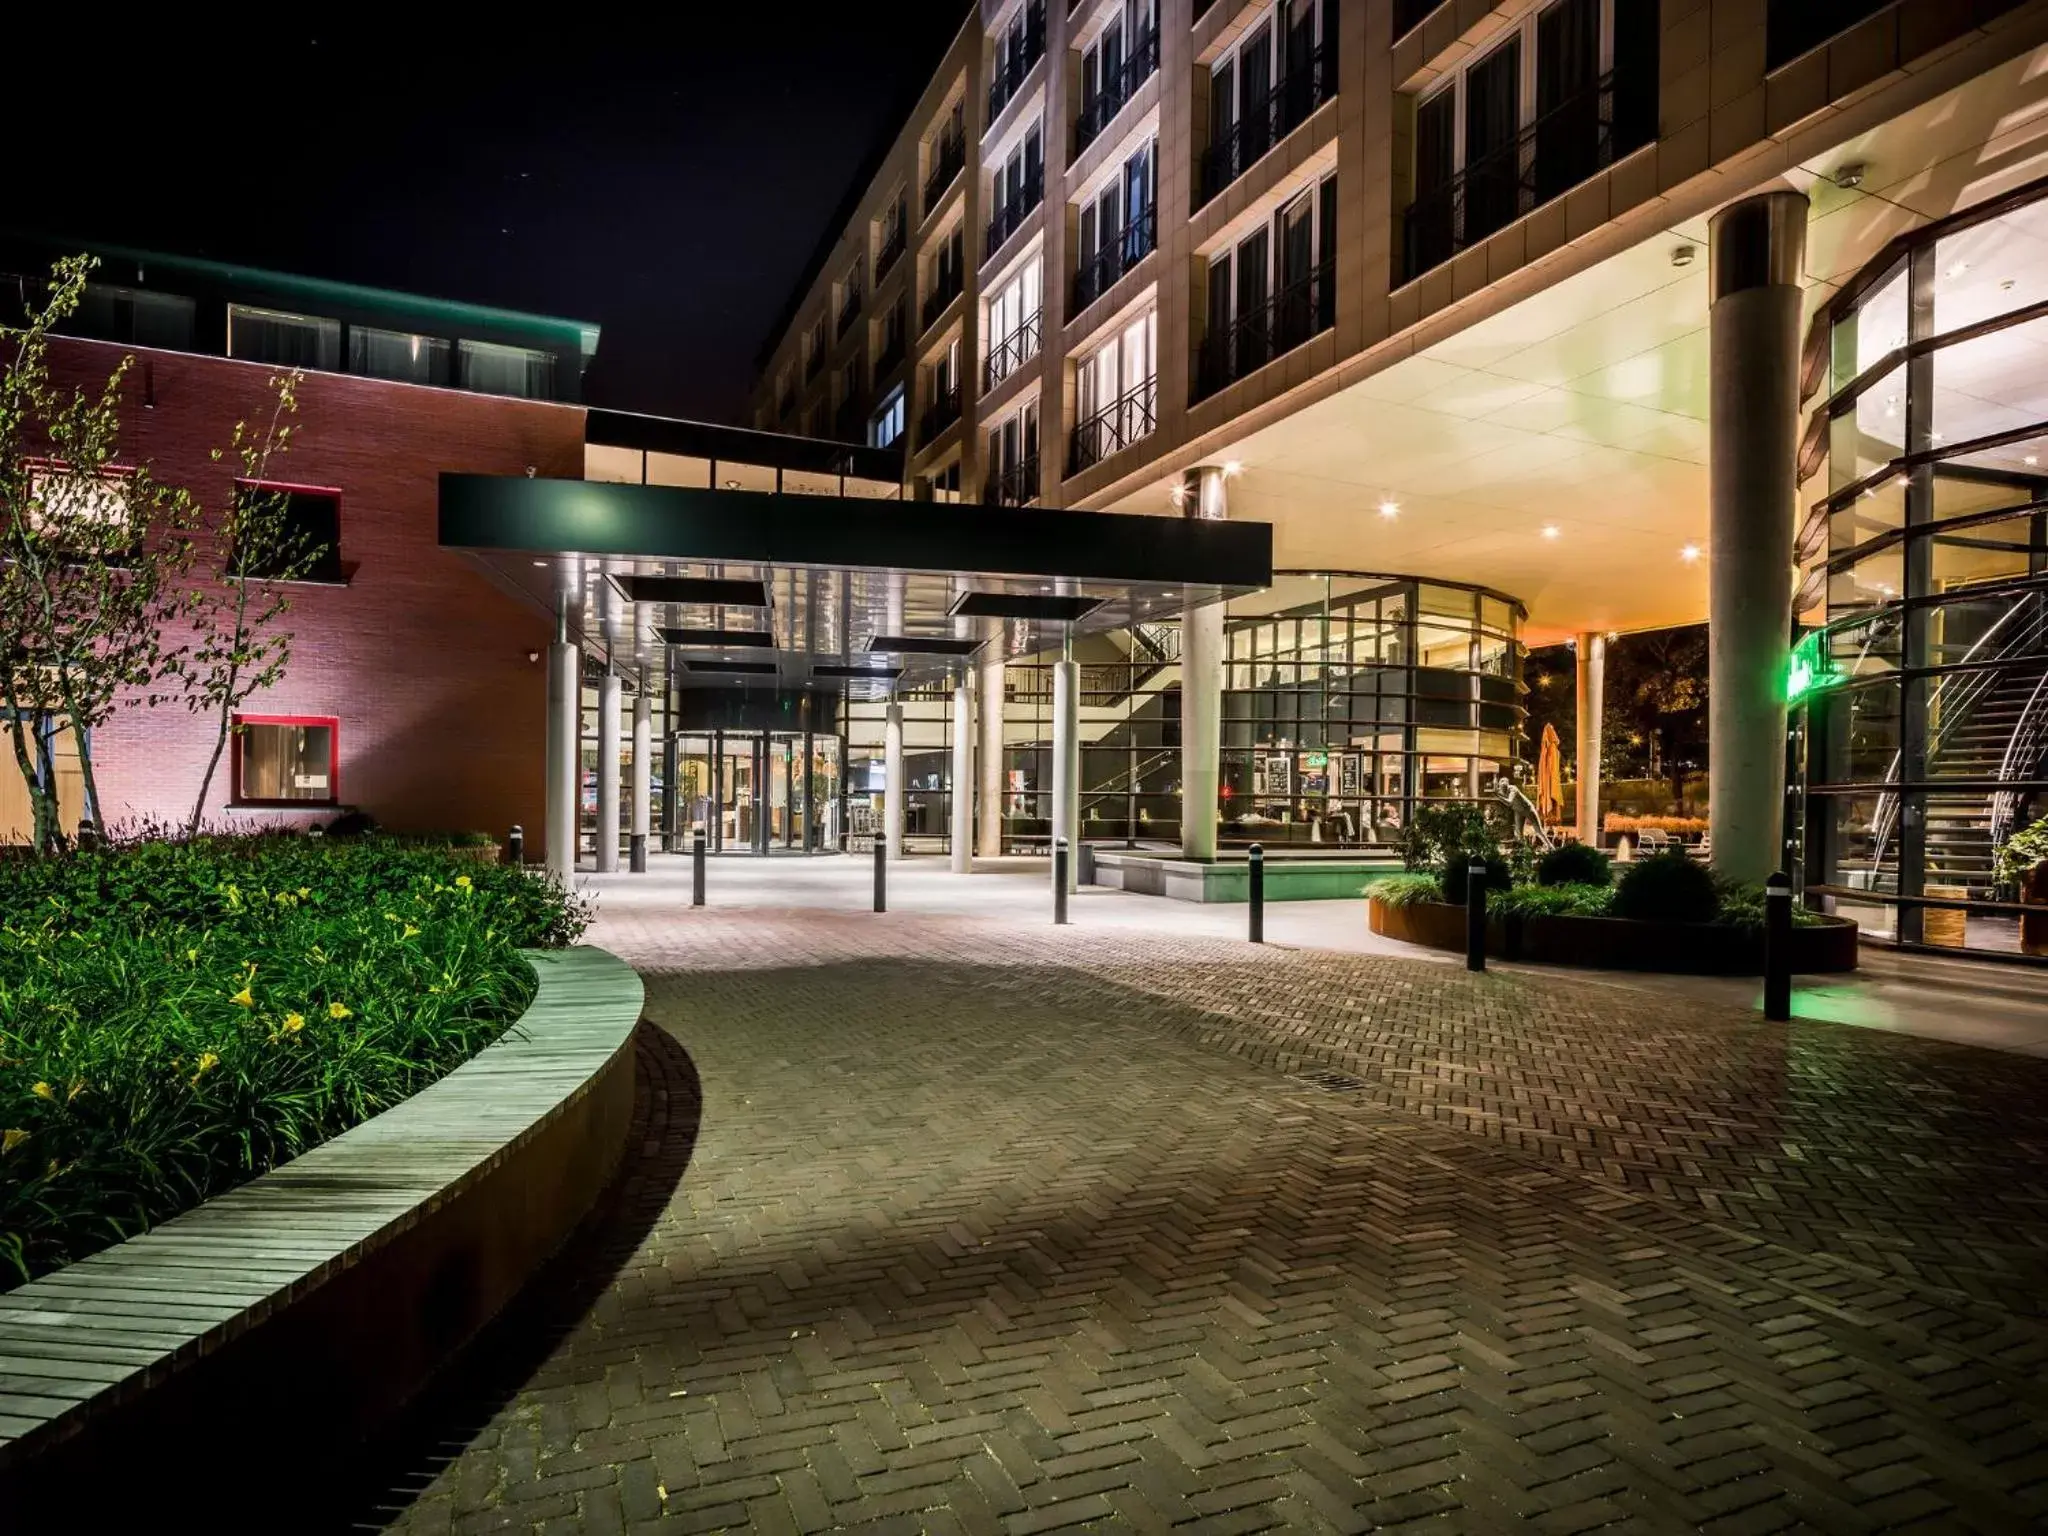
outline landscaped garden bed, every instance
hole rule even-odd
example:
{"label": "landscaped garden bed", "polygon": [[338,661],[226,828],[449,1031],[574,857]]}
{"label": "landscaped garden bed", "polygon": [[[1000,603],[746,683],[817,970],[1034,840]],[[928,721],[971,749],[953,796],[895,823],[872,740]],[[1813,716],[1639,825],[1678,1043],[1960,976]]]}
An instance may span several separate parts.
{"label": "landscaped garden bed", "polygon": [[583,907],[556,883],[450,851],[372,838],[344,841],[278,836],[162,843],[0,864],[0,1290],[131,1236],[273,1167],[398,1103],[477,1053],[518,1017],[533,993],[532,970],[518,950],[572,943],[587,921]]}
{"label": "landscaped garden bed", "polygon": [[[1410,873],[1380,880],[1368,888],[1368,924],[1375,934],[1435,948],[1462,952],[1467,943],[1467,895],[1472,870],[1481,869],[1487,906],[1486,953],[1500,958],[1599,968],[1693,974],[1760,975],[1764,957],[1764,897],[1762,887],[1726,884],[1681,851],[1615,867],[1600,850],[1569,842],[1541,854],[1525,846],[1503,852],[1492,829],[1475,813],[1452,811],[1417,829],[1409,844]],[[1858,932],[1854,922],[1794,907],[1790,967],[1801,974],[1855,970]]]}

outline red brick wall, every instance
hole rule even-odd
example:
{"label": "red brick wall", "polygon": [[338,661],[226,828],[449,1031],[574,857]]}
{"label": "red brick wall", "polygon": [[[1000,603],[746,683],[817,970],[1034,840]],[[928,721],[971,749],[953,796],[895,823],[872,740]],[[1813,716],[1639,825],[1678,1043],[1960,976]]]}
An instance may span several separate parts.
{"label": "red brick wall", "polygon": [[[305,375],[291,450],[270,465],[270,478],[341,491],[341,558],[352,573],[347,587],[294,585],[285,625],[295,635],[292,662],[281,684],[244,706],[246,713],[338,716],[340,798],[394,830],[503,830],[522,823],[535,857],[543,843],[545,662],[527,660],[550,639],[546,618],[437,543],[437,477],[442,470],[578,478],[582,475],[584,414],[581,407],[503,399],[344,376]],[[150,463],[158,480],[189,486],[211,510],[225,504],[237,468],[229,449],[236,420],[266,418],[272,368],[224,359],[142,351],[131,377],[122,456]],[[189,812],[217,721],[173,707],[122,709],[94,738],[103,809],[111,824],[146,817],[180,819]],[[327,818],[230,807],[231,777],[225,757],[208,796],[208,822],[244,829]],[[103,380],[124,349],[69,339],[52,347],[58,375],[82,383]]]}

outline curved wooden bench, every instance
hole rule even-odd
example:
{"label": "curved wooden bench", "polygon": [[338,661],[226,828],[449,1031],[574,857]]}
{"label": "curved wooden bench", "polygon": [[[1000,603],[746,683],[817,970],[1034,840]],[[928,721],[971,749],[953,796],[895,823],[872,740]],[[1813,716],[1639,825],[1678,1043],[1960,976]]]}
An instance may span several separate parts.
{"label": "curved wooden bench", "polygon": [[644,1002],[638,975],[604,950],[588,948],[528,954],[539,984],[529,1008],[499,1040],[413,1097],[269,1173],[133,1238],[0,1296],[0,1517],[43,1509],[72,1516],[112,1495],[100,1482],[115,1475],[154,1511],[183,1498],[205,1506],[270,1499],[287,1483],[316,1498],[304,1479],[337,1466],[509,1300],[583,1217],[617,1165],[633,1110],[632,1035]]}

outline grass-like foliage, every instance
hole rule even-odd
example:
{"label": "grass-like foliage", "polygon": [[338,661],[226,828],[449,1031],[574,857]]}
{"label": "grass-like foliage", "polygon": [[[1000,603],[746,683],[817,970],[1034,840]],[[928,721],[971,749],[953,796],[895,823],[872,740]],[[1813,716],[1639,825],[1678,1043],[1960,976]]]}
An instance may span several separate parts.
{"label": "grass-like foliage", "polygon": [[1555,916],[1604,917],[1609,915],[1615,893],[1612,885],[1585,883],[1565,883],[1550,885],[1524,885],[1493,893],[1489,898],[1489,911],[1496,915],[1525,918]]}
{"label": "grass-like foliage", "polygon": [[0,1289],[117,1242],[281,1163],[416,1092],[496,1038],[526,1005],[534,983],[518,948],[574,943],[588,919],[584,905],[554,882],[449,852],[373,839],[346,843],[270,837],[148,844],[73,857],[0,863]]}
{"label": "grass-like foliage", "polygon": [[1365,894],[1392,910],[1418,904],[1443,901],[1442,891],[1437,876],[1421,873],[1404,873],[1377,878],[1365,887]]}

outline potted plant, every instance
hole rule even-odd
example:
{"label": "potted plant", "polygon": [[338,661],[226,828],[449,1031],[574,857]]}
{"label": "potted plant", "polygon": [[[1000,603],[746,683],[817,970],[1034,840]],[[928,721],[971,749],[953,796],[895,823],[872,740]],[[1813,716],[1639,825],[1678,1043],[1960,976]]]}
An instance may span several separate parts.
{"label": "potted plant", "polygon": [[2016,888],[2021,903],[2043,907],[2041,912],[2024,913],[2020,920],[2021,951],[2031,955],[2048,954],[2048,815],[2008,837],[1998,852],[1996,870],[1999,881]]}

